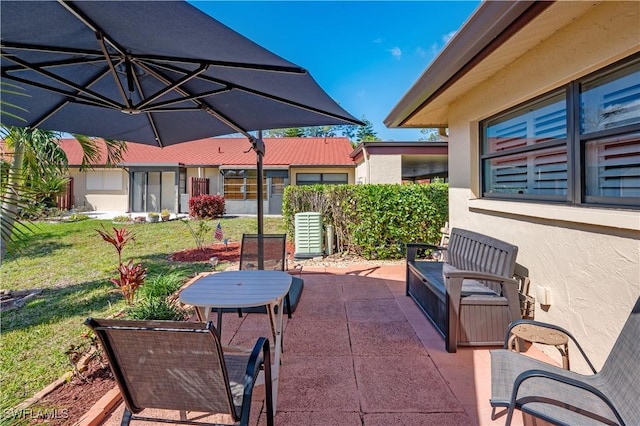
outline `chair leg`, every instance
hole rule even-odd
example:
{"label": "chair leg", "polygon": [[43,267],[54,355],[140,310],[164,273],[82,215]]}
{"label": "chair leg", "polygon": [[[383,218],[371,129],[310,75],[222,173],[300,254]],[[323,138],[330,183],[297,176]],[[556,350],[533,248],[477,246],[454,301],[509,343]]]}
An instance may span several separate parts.
{"label": "chair leg", "polygon": [[290,320],[292,317],[291,307],[290,296],[288,292],[285,297],[285,301],[287,310],[287,315]]}
{"label": "chair leg", "polygon": [[242,312],[241,308],[237,308],[237,312],[239,317],[242,317]]}
{"label": "chair leg", "polygon": [[125,407],[122,419],[121,420],[121,426],[128,426],[132,418],[132,413]]}

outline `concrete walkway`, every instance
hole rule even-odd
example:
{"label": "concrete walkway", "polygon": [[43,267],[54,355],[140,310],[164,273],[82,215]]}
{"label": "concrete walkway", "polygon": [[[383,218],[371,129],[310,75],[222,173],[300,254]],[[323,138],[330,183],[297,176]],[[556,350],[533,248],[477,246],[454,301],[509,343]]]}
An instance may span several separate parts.
{"label": "concrete walkway", "polygon": [[[444,341],[412,300],[405,295],[405,265],[362,265],[345,268],[305,268],[302,275],[305,287],[299,304],[290,321],[285,318],[284,356],[278,393],[278,409],[275,419],[276,425],[314,426],[479,425],[504,424],[505,416],[491,421],[490,392],[490,361],[488,348],[461,348],[454,354],[445,352]],[[245,314],[241,319],[235,314],[225,314],[222,333],[224,343],[250,347],[257,337],[271,335],[265,314]],[[264,425],[264,388],[260,386],[254,390],[251,425]],[[123,409],[121,404],[102,424],[119,425]],[[543,423],[517,413],[514,424],[539,425]],[[212,422],[212,418],[190,414],[189,419]],[[532,347],[527,354],[542,358],[546,357]],[[167,418],[177,418],[175,413],[165,412]]]}

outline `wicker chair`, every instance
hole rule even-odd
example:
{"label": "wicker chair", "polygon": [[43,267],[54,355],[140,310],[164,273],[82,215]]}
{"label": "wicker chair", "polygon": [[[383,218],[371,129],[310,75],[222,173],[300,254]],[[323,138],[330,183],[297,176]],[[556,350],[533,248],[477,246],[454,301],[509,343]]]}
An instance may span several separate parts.
{"label": "wicker chair", "polygon": [[131,420],[155,421],[171,423],[181,423],[174,420],[134,416],[146,408],[180,410],[180,420],[188,424],[185,411],[226,414],[241,425],[248,425],[252,391],[260,370],[264,368],[267,424],[273,426],[270,350],[268,340],[262,337],[258,339],[251,353],[238,351],[227,352],[223,350],[212,323],[202,323],[163,321],[137,321],[96,319],[88,318],[84,324],[95,331],[103,346],[126,406],[121,425],[128,425]]}
{"label": "wicker chair", "polygon": [[[522,320],[515,324],[525,322],[547,327],[565,333],[575,344],[594,374],[590,375],[583,375],[504,349],[491,351],[492,391],[490,402],[495,414],[496,407],[508,407],[506,425],[510,425],[515,408],[556,425],[586,425],[595,424],[640,425],[640,411],[637,406],[640,398],[640,299],[639,297],[600,372],[597,372],[576,340],[569,332],[559,327],[534,321]],[[509,328],[505,342],[505,348],[510,332]]]}

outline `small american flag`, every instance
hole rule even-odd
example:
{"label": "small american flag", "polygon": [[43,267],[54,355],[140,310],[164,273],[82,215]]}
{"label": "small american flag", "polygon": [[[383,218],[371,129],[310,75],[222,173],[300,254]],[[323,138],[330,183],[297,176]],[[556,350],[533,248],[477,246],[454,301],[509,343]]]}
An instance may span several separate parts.
{"label": "small american flag", "polygon": [[215,233],[214,234],[214,238],[219,241],[221,241],[224,239],[223,234],[223,233],[220,221],[219,221],[216,227]]}

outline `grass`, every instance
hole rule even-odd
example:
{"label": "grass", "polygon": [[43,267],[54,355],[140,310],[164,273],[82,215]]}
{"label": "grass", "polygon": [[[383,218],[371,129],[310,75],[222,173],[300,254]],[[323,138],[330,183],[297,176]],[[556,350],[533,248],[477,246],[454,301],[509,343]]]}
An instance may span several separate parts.
{"label": "grass", "polygon": [[[65,352],[73,345],[81,345],[86,339],[82,336],[87,330],[82,324],[88,316],[105,317],[124,309],[126,305],[120,291],[108,280],[116,275],[117,256],[113,246],[103,241],[96,231],[103,225],[109,231],[115,226],[111,222],[91,219],[69,223],[38,223],[33,234],[28,237],[20,252],[8,256],[0,268],[0,286],[7,290],[42,289],[43,293],[21,308],[3,313],[0,319],[1,342],[0,361],[0,387],[2,391],[0,408],[3,412],[30,397],[72,368]],[[150,275],[178,276],[183,282],[193,275],[212,268],[206,263],[182,263],[169,261],[169,256],[174,252],[195,247],[195,241],[187,226],[179,221],[128,225],[137,238],[123,249],[123,261],[133,260],[148,268]],[[249,217],[221,218],[224,236],[232,241],[240,241],[243,233],[255,233],[257,229],[256,219]],[[282,218],[267,217],[264,222],[264,233],[285,233]],[[216,221],[210,223],[212,230],[205,244],[212,244]]]}

